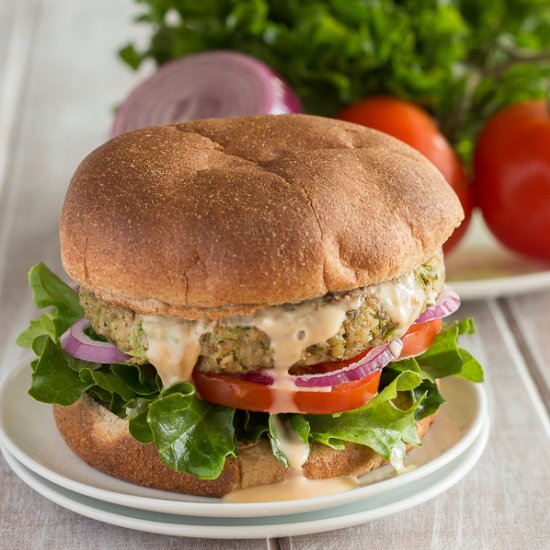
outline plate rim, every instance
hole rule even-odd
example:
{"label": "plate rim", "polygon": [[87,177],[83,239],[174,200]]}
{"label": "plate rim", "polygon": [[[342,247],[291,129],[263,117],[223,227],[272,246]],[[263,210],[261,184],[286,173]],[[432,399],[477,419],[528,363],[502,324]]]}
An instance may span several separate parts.
{"label": "plate rim", "polygon": [[[327,518],[305,520],[300,522],[251,525],[190,525],[183,523],[163,523],[158,521],[141,519],[101,509],[101,505],[108,505],[109,503],[76,493],[48,481],[24,466],[1,445],[0,450],[9,466],[22,481],[42,496],[58,505],[84,516],[105,523],[145,532],[174,536],[198,538],[235,539],[256,539],[269,537],[294,536],[325,532],[354,526],[385,517],[417,506],[443,493],[464,478],[478,462],[486,447],[490,431],[490,423],[487,417],[480,433],[469,448],[443,468],[409,486],[410,489],[416,484],[425,486],[405,498],[398,499],[400,488],[390,491],[397,500],[377,506]],[[92,504],[79,503],[62,492],[79,496]],[[369,499],[349,504],[356,507],[366,503]],[[207,517],[208,521],[233,518]],[[114,508],[126,508],[112,503]],[[171,518],[175,515],[158,513]],[[184,520],[185,516],[179,516],[180,521]],[[150,511],[137,510],[146,514]],[[268,516],[275,518],[284,516]],[[253,518],[240,518],[244,520]]]}
{"label": "plate rim", "polygon": [[[515,296],[550,288],[550,262],[529,257],[512,250],[498,240],[488,227],[482,213],[479,209],[474,209],[470,225],[465,235],[456,248],[446,255],[445,259],[447,266],[447,282],[460,294],[463,301],[469,301],[506,296]],[[457,261],[461,263],[458,259],[467,254],[480,254],[480,245],[484,252],[492,253],[497,252],[520,263],[529,262],[534,262],[533,268],[526,272],[499,276],[495,276],[454,279]]]}
{"label": "plate rim", "polygon": [[545,270],[539,272],[496,278],[449,281],[449,285],[458,293],[463,301],[469,301],[492,298],[496,298],[502,296],[516,296],[550,288],[550,270]]}
{"label": "plate rim", "polygon": [[[460,379],[446,379],[445,383],[467,383],[478,404],[477,413],[467,431],[452,447],[428,462],[411,471],[399,476],[395,476],[349,491],[321,497],[287,501],[277,501],[265,503],[224,503],[217,499],[212,502],[195,502],[187,500],[174,500],[151,496],[132,495],[91,485],[65,476],[32,458],[8,436],[3,415],[0,414],[0,442],[19,462],[39,476],[67,490],[92,498],[140,510],[178,515],[189,515],[215,517],[256,517],[260,508],[264,516],[277,516],[284,512],[299,513],[324,509],[348,504],[368,498],[372,498],[406,485],[414,483],[444,467],[467,450],[489,420],[487,395],[482,385],[473,383]],[[0,413],[3,394],[7,392],[11,381],[14,385],[23,376],[28,365],[27,361],[21,361],[0,383]],[[82,462],[82,467],[91,468],[87,463]],[[43,404],[46,408],[51,406]]]}

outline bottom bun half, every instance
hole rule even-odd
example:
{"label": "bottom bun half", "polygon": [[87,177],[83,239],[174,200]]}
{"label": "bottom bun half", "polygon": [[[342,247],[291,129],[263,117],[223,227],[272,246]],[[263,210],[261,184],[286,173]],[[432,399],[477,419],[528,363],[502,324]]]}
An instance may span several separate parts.
{"label": "bottom bun half", "polygon": [[[266,439],[254,444],[241,444],[236,458],[227,459],[221,475],[216,480],[201,480],[187,474],[175,472],[162,463],[153,445],[142,444],[133,439],[127,430],[127,422],[112,413],[85,394],[79,401],[68,407],[54,405],[54,415],[59,432],[73,452],[91,466],[117,478],[148,487],[201,496],[220,497],[232,491],[260,485],[281,482],[287,470],[272,453],[271,446]],[[320,479],[344,476],[360,476],[382,465],[385,461],[370,448],[355,444],[347,444],[345,450],[338,451],[321,444],[313,444],[309,457],[303,468],[305,477],[312,479]],[[415,426],[420,437],[424,437],[436,415],[432,415],[418,422]]]}

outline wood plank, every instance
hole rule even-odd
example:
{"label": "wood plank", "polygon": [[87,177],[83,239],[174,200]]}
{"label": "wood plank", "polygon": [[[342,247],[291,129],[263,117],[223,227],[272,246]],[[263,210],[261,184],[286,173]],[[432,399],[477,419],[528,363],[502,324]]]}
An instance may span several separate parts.
{"label": "wood plank", "polygon": [[13,149],[13,138],[17,131],[24,86],[24,78],[27,73],[29,57],[38,15],[38,0],[23,0],[19,2],[12,0],[5,0],[0,5],[0,201],[5,195],[6,177],[9,172]]}
{"label": "wood plank", "polygon": [[[5,550],[35,550],[39,548],[51,550],[83,549],[112,550],[159,550],[180,549],[199,550],[207,548],[211,550],[271,550],[272,546],[264,539],[247,541],[182,538],[146,533],[113,526],[89,519],[67,510],[48,501],[29,488],[14,475],[0,455],[0,549]],[[205,537],[208,534],[205,527]]]}
{"label": "wood plank", "polygon": [[526,360],[526,364],[548,411],[550,411],[550,308],[550,291],[546,291],[507,299],[503,305],[508,314],[507,319],[515,334]]}
{"label": "wood plank", "polygon": [[503,340],[500,330],[499,312],[496,303],[492,302],[489,307],[486,303],[466,304],[461,310],[461,316],[474,315],[479,327],[478,334],[470,338],[467,346],[483,362],[486,375],[485,389],[488,393],[492,423],[488,446],[480,461],[470,474],[447,492],[426,503],[408,511],[360,526],[322,534],[288,538],[281,541],[281,548],[291,550],[317,548],[376,549],[399,548],[403,549],[432,548],[520,548],[526,545],[530,548],[547,548],[550,535],[547,511],[548,495],[550,491],[550,449],[544,423],[532,403],[529,393],[521,380],[510,348],[516,343]]}
{"label": "wood plank", "polygon": [[0,200],[0,339],[0,373],[23,355],[13,344],[17,335],[32,316],[31,297],[26,284],[26,273],[30,266],[41,259],[60,272],[58,233],[58,218],[66,188],[73,171],[84,156],[105,140],[109,133],[113,108],[128,92],[138,77],[125,68],[116,57],[116,49],[134,34],[131,18],[135,5],[129,0],[114,3],[107,0],[91,2],[58,2],[50,0],[43,2],[39,27],[35,34],[27,86],[23,93],[17,123],[18,133],[10,159],[9,171],[5,176],[6,185]]}
{"label": "wood plank", "polygon": [[[15,337],[32,316],[31,296],[26,281],[26,270],[40,258],[60,272],[57,221],[66,186],[78,162],[108,136],[113,107],[124,97],[138,77],[125,68],[115,57],[116,49],[136,33],[130,23],[134,7],[133,1],[97,0],[93,2],[44,1],[31,53],[31,64],[19,67],[20,71],[0,72],[0,83],[9,85],[10,97],[19,100],[16,123],[18,132],[9,148],[10,163],[5,175],[6,186],[0,200],[0,375],[11,367],[23,353],[14,346]],[[59,549],[74,548],[166,548],[259,549],[272,547],[270,541],[224,541],[167,537],[138,532],[103,524],[72,513],[46,500],[22,483],[0,457],[0,547],[7,550],[43,548]],[[15,34],[11,40],[20,44],[27,39],[25,12],[20,25],[13,26],[8,13],[15,5],[15,0],[0,6],[1,30],[11,26]],[[12,119],[0,118],[0,130],[11,137]],[[21,0],[22,9],[39,2]],[[0,56],[5,51],[0,35]]]}
{"label": "wood plank", "polygon": [[[39,27],[34,39],[29,80],[10,80],[24,83],[20,93],[13,94],[22,101],[17,135],[10,134],[13,154],[4,180],[10,184],[0,198],[0,375],[22,355],[12,342],[31,316],[32,307],[24,276],[27,268],[40,258],[59,270],[57,230],[57,218],[68,180],[80,159],[108,135],[112,106],[120,100],[136,78],[117,62],[113,51],[135,33],[129,22],[134,5],[131,0],[83,2],[43,0]],[[469,344],[485,363],[493,422],[493,429],[488,449],[479,465],[463,482],[442,496],[413,510],[363,526],[323,534],[281,540],[282,548],[387,548],[462,547],[544,548],[550,536],[547,514],[550,454],[541,409],[533,406],[531,386],[521,383],[515,343],[502,327],[502,313],[494,303],[489,307],[483,304],[466,306],[463,313],[476,313],[481,331]],[[30,490],[11,473],[0,458],[0,547],[10,549],[43,547],[52,548],[180,548],[276,548],[275,541],[222,541],[168,538],[131,531],[92,521],[60,508]],[[544,332],[523,319],[541,318],[541,328],[548,310],[547,297],[520,307],[522,334],[536,334],[536,339],[526,344],[543,367],[547,362],[546,348],[542,347]],[[1,9],[12,10],[16,0],[2,0]],[[0,120],[0,129],[11,131],[14,125]],[[38,0],[22,0],[18,5],[39,5]]]}
{"label": "wood plank", "polygon": [[[136,79],[115,57],[116,49],[136,33],[130,23],[134,7],[132,1],[61,2],[52,0],[44,2],[31,53],[30,75],[23,79],[25,87],[16,96],[22,100],[17,121],[19,130],[14,143],[14,155],[5,179],[10,183],[0,201],[0,375],[11,367],[23,353],[14,346],[15,337],[32,316],[31,296],[26,281],[26,273],[30,265],[41,259],[60,271],[57,220],[68,181],[79,161],[108,136],[113,107],[124,97]],[[46,500],[23,484],[0,457],[0,548],[8,550],[43,548],[59,549],[76,548],[152,548],[262,549],[268,546],[267,540],[235,542],[167,537],[127,530],[93,521],[68,511]],[[2,5],[2,29],[10,24],[7,14],[16,1]],[[16,26],[16,41],[24,39],[21,28]],[[12,127],[3,119],[0,126],[5,133]],[[9,85],[18,89],[19,83],[12,80]]]}

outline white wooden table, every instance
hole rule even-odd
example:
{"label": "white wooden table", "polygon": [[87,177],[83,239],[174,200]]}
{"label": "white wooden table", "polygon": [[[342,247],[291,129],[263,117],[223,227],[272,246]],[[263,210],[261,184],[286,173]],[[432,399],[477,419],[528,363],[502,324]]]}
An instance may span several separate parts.
{"label": "white wooden table", "polygon": [[[480,332],[467,344],[484,363],[492,424],[488,448],[474,470],[448,492],[414,509],[357,527],[316,535],[253,541],[219,541],[204,539],[180,539],[142,533],[99,523],[66,510],[46,500],[24,485],[0,458],[0,549],[161,548],[279,548],[288,549],[335,548],[404,549],[443,548],[550,548],[550,291],[527,296],[466,304],[462,313],[476,317]],[[81,158],[106,138],[114,105],[123,98],[136,78],[117,61],[114,50],[139,32],[129,23],[134,7],[130,0],[0,0],[0,376],[21,359],[22,353],[13,342],[34,312],[26,282],[26,270],[40,258],[56,270],[60,269],[57,229],[57,218],[69,178]]]}

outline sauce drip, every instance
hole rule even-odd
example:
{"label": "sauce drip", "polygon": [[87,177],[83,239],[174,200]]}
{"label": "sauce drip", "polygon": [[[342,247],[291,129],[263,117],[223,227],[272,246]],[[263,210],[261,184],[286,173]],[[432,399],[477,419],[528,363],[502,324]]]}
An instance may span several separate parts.
{"label": "sauce drip", "polygon": [[301,476],[288,476],[282,482],[274,484],[252,487],[236,491],[229,493],[223,497],[224,501],[237,503],[256,502],[284,501],[318,497],[336,493],[352,489],[359,485],[358,479],[351,477],[344,477],[316,480],[311,480]]}
{"label": "sauce drip", "polygon": [[239,316],[230,320],[230,326],[236,326],[255,327],[269,336],[273,353],[274,368],[286,371],[302,358],[303,352],[311,345],[327,340],[336,335],[346,317],[347,312],[358,307],[360,302],[360,298],[351,296],[345,296],[327,303],[317,300],[312,300],[296,305],[274,306],[247,316]]}
{"label": "sauce drip", "polygon": [[369,288],[371,295],[375,296],[382,308],[388,315],[393,322],[404,332],[419,316],[426,304],[426,300],[423,288],[420,283],[416,280],[415,273],[411,271],[403,275],[400,279],[387,282],[376,285]]}
{"label": "sauce drip", "polygon": [[[273,389],[296,389],[288,375],[288,369],[303,358],[304,352],[308,347],[327,340],[336,335],[344,322],[348,311],[359,308],[364,298],[355,295],[333,296],[330,300],[314,299],[302,303],[268,307],[249,315],[235,316],[225,320],[224,324],[231,327],[255,327],[269,336],[275,372]],[[200,337],[211,328],[212,323],[205,321],[190,321],[167,317],[143,316],[142,326],[148,340],[147,360],[156,367],[165,386],[184,380],[189,381],[194,366],[200,354]],[[411,270],[398,279],[369,287],[369,291],[397,327],[396,337],[401,336],[421,313],[426,305],[426,299],[422,285]],[[274,410],[292,410],[289,396],[284,396],[281,403],[274,403]]]}
{"label": "sauce drip", "polygon": [[277,483],[247,488],[229,493],[222,498],[228,502],[258,502],[283,501],[317,497],[351,489],[358,486],[358,480],[351,476],[318,480],[310,480],[303,475],[303,467],[309,455],[309,447],[287,423],[283,423],[277,415],[271,415],[271,421],[275,427],[277,448],[286,457],[289,467],[283,481]]}
{"label": "sauce drip", "polygon": [[200,336],[208,330],[208,325],[201,321],[191,321],[183,322],[178,319],[169,317],[143,316],[142,327],[148,339],[147,360],[156,368],[165,388],[179,381],[191,381],[192,372],[200,353]]}

